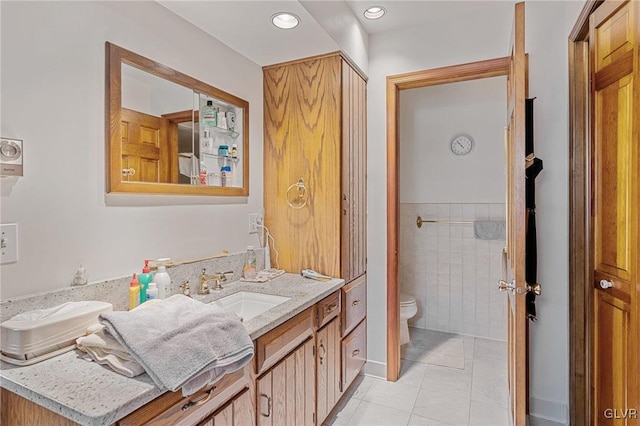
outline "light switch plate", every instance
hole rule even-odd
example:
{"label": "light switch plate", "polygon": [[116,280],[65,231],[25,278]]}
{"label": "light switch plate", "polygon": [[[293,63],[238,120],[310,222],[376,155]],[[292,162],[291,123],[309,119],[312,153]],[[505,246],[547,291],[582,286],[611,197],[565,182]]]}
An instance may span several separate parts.
{"label": "light switch plate", "polygon": [[18,227],[17,223],[12,223],[8,224],[0,224],[0,231],[1,235],[0,246],[1,251],[0,264],[13,263],[18,261]]}

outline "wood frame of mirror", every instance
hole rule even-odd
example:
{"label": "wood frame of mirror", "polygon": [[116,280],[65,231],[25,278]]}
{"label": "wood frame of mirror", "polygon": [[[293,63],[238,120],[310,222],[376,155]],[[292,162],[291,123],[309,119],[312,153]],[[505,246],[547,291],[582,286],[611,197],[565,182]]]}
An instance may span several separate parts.
{"label": "wood frame of mirror", "polygon": [[[236,196],[248,196],[249,192],[249,103],[244,100],[161,64],[106,41],[106,88],[105,92],[106,150],[106,193],[129,193],[179,195]],[[128,182],[122,180],[122,132],[121,128],[122,112],[122,64],[129,65],[202,94],[230,104],[242,110],[242,151],[241,156],[242,166],[242,187],[222,186],[210,186],[170,183],[142,182]]]}

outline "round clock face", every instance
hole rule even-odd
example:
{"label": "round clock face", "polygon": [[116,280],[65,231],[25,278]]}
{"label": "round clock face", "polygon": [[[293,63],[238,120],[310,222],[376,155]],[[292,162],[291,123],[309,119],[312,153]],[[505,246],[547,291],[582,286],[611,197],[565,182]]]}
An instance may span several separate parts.
{"label": "round clock face", "polygon": [[473,139],[469,136],[465,135],[461,135],[456,137],[451,140],[451,149],[454,154],[459,155],[466,155],[472,150],[473,146]]}

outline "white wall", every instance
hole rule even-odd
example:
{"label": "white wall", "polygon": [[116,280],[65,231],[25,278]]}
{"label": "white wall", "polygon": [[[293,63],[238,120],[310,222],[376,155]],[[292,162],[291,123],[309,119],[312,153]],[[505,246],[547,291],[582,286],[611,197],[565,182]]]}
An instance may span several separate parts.
{"label": "white wall", "polygon": [[[536,154],[545,161],[545,168],[538,180],[539,279],[545,288],[545,293],[537,302],[540,320],[531,326],[530,369],[530,386],[532,414],[565,421],[568,396],[568,245],[568,217],[567,194],[568,171],[567,70],[567,37],[583,2],[527,2],[527,50],[529,54],[529,95],[537,96],[535,124]],[[459,16],[455,22],[445,21],[395,32],[371,36],[369,40],[368,131],[368,229],[377,231],[369,233],[368,242],[369,330],[380,330],[386,328],[386,210],[385,79],[389,75],[506,56],[511,33],[513,5],[505,1],[502,11],[489,14],[475,13],[471,16]],[[386,341],[376,331],[376,339],[369,338],[368,356],[375,362],[386,363]]]}
{"label": "white wall", "polygon": [[[408,90],[400,92],[399,132],[400,142],[400,203],[503,203],[505,195],[505,172],[504,129],[506,113],[506,77],[491,78]],[[464,156],[455,155],[450,148],[451,139],[460,134],[468,134],[475,140],[473,151]]]}
{"label": "white wall", "polygon": [[[247,215],[262,207],[262,72],[260,67],[154,2],[1,2],[1,67],[2,104],[0,135],[24,140],[24,176],[11,188],[3,181],[3,193],[1,211],[1,223],[15,222],[19,223],[19,262],[2,266],[1,299],[67,286],[78,265],[84,263],[92,281],[127,275],[140,270],[144,259],[170,256],[176,259],[193,259],[215,254],[225,249],[235,252],[243,250],[247,244],[257,244],[256,238],[247,234]],[[105,41],[110,41],[247,100],[250,104],[250,194],[249,198],[165,197],[105,197],[105,140],[104,131]]]}
{"label": "white wall", "polygon": [[348,5],[344,2],[336,1],[299,0],[302,5],[338,45],[341,50],[346,53],[366,75],[368,72],[368,35],[360,22]]}

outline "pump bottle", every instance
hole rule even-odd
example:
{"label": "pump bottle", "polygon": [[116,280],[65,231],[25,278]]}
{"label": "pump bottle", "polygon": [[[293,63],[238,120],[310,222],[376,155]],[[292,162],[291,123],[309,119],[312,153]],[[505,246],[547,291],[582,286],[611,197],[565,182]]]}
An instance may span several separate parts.
{"label": "pump bottle", "polygon": [[129,310],[132,310],[140,304],[139,293],[140,295],[140,285],[135,273],[134,273],[132,279],[130,283],[129,292]]}

